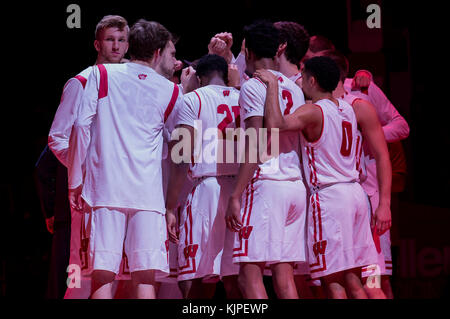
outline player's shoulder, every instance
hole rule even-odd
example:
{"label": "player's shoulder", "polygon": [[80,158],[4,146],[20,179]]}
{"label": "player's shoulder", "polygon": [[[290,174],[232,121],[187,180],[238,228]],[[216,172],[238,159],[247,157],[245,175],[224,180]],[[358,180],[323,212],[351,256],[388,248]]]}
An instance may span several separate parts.
{"label": "player's shoulder", "polygon": [[266,86],[259,78],[255,77],[253,77],[246,81],[245,81],[241,87],[240,92],[241,95],[254,94],[258,92],[266,93]]}
{"label": "player's shoulder", "polygon": [[83,77],[87,79],[91,73],[94,67],[92,66],[90,66],[86,68],[77,74],[75,77]]}
{"label": "player's shoulder", "polygon": [[69,83],[77,83],[81,84],[82,88],[84,89],[85,87],[90,74],[92,72],[93,68],[93,66],[90,66],[88,67],[69,79],[66,84],[64,88],[68,87]]}

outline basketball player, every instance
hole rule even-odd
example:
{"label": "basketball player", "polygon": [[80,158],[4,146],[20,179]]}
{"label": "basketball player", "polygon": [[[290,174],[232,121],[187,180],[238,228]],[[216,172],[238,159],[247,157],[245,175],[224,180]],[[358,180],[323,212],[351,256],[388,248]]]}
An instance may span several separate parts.
{"label": "basketball player", "polygon": [[165,277],[169,273],[167,249],[167,237],[161,167],[164,125],[171,133],[173,116],[182,104],[182,94],[177,85],[169,81],[174,74],[175,50],[171,34],[159,23],[140,20],[131,27],[129,38],[130,63],[99,65],[94,68],[89,77],[78,116],[70,139],[69,160],[69,197],[71,205],[78,210],[84,209],[91,212],[89,263],[92,274],[92,298],[111,298],[111,284],[119,270],[123,247],[128,257],[130,271],[137,298],[155,298],[155,285],[158,277]]}
{"label": "basketball player", "polygon": [[315,57],[305,62],[302,85],[305,95],[311,99],[313,104],[307,104],[290,115],[283,117],[279,111],[276,80],[268,71],[261,70],[256,73],[268,86],[265,117],[268,127],[283,130],[302,130],[302,144],[303,162],[311,193],[310,202],[310,217],[308,221],[308,248],[311,273],[312,278],[320,278],[325,287],[330,298],[344,298],[351,297],[361,299],[368,297],[361,283],[361,268],[376,262],[377,254],[370,229],[367,197],[358,182],[359,173],[356,167],[356,150],[358,146],[355,132],[359,128],[373,151],[377,162],[381,199],[372,221],[375,231],[382,235],[390,226],[390,196],[391,170],[387,148],[375,111],[365,104],[351,106],[343,100],[333,98],[332,94],[338,83],[340,76],[340,70],[334,61],[327,57]]}
{"label": "basketball player", "polygon": [[[346,78],[348,71],[348,61],[343,55],[336,51],[329,50],[316,53],[320,56],[329,56],[336,61],[342,73],[341,80],[333,94],[336,98],[340,97],[352,104],[355,99],[358,104],[363,100],[372,105],[376,111],[387,143],[394,143],[407,137],[409,133],[409,127],[406,121],[398,112],[384,94],[374,83],[369,81],[367,85],[363,84],[366,89],[355,89],[351,79]],[[392,276],[392,260],[390,234],[390,229],[378,237],[377,234],[374,234],[376,242],[379,243],[379,260],[377,264],[381,267],[377,270],[381,276],[381,283],[382,289],[387,298],[392,299],[393,297],[389,276]],[[369,149],[365,147],[366,151],[363,159],[367,177],[362,183],[363,188],[369,196],[372,208],[377,209],[379,196],[376,166],[374,158]],[[371,77],[371,74],[366,71],[361,70],[354,76],[360,78],[359,83],[363,77]],[[363,271],[363,277],[368,278],[371,274],[370,267],[367,272]],[[377,289],[368,289],[366,284],[366,288],[372,295]]]}
{"label": "basketball player", "polygon": [[[171,174],[168,189],[166,218],[171,239],[179,242],[178,258],[179,262],[178,277],[185,298],[213,298],[215,285],[225,270],[224,282],[228,299],[240,297],[239,291],[235,291],[237,286],[232,283],[233,278],[227,278],[229,274],[237,275],[238,267],[232,263],[231,253],[226,261],[223,255],[226,234],[225,211],[229,196],[233,188],[239,165],[236,158],[227,161],[227,153],[235,150],[234,143],[227,138],[226,129],[239,127],[240,111],[238,103],[239,91],[226,85],[228,76],[228,65],[223,57],[216,55],[206,55],[199,60],[196,67],[196,75],[199,79],[200,87],[184,96],[184,106],[177,116],[176,125],[188,131],[191,137],[198,136],[191,145],[190,153],[195,161],[190,164],[189,177],[194,181],[194,186],[188,198],[182,214],[179,240],[176,233],[175,220],[176,214],[175,209],[181,186],[188,172],[187,162],[177,165]],[[207,132],[212,129],[214,134],[211,139],[207,138]],[[195,145],[201,145],[200,150],[193,151]],[[229,235],[229,242],[233,243],[233,238]],[[233,145],[231,150],[228,141]],[[211,154],[211,158],[204,157]]]}
{"label": "basketball player", "polygon": [[[258,162],[251,162],[252,154],[262,154],[266,149],[258,139],[245,143],[245,162],[240,165],[238,180],[229,202],[227,212],[227,227],[236,232],[235,238],[233,261],[240,264],[239,285],[245,298],[267,298],[262,276],[266,264],[271,267],[275,292],[279,298],[298,298],[293,275],[294,262],[306,262],[305,246],[306,190],[302,181],[299,154],[299,133],[290,132],[271,138],[270,143],[279,144],[279,153]],[[259,22],[244,28],[246,66],[246,72],[251,75],[257,68],[268,68],[277,76],[280,90],[281,111],[288,115],[304,102],[303,94],[300,88],[277,70],[275,59],[278,47],[279,32],[271,22]],[[255,78],[247,81],[242,86],[239,99],[246,130],[255,131],[257,136],[263,127],[264,107],[266,89],[262,82]]]}
{"label": "basketball player", "polygon": [[[67,168],[67,156],[71,131],[76,118],[88,77],[94,66],[90,66],[71,79],[65,84],[60,104],[56,112],[48,137],[48,145],[52,151],[63,165]],[[108,63],[120,63],[128,49],[128,36],[129,28],[126,20],[122,16],[109,15],[105,17],[96,25],[94,46],[97,52],[97,56],[95,64]],[[87,249],[88,238],[85,232],[85,225],[87,222],[85,215],[78,212],[72,211],[71,216],[70,253],[69,265],[79,265],[81,270],[86,267]],[[88,298],[90,294],[90,283],[88,278],[82,277],[79,288],[67,288],[65,296],[66,299],[80,299]],[[126,259],[124,259],[122,266],[126,266]],[[123,279],[129,279],[124,276]]]}

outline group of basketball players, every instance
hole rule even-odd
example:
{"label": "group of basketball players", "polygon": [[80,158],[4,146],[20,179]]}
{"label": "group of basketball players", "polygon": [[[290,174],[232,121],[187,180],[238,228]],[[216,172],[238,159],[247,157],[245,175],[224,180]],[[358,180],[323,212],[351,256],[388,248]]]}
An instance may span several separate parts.
{"label": "group of basketball players", "polygon": [[[96,63],[67,81],[49,135],[49,147],[68,170],[69,201],[72,209],[70,263],[82,268],[81,285],[69,285],[65,298],[114,298],[118,280],[129,284],[120,286],[133,298],[175,298],[177,290],[183,298],[212,298],[218,281],[222,281],[228,298],[268,298],[263,276],[271,276],[277,298],[392,298],[388,276],[392,272],[389,241],[391,168],[386,141],[404,139],[409,133],[408,126],[372,80],[369,71],[359,71],[353,79],[347,79],[348,60],[321,37],[310,37],[304,27],[295,22],[256,22],[244,28],[241,51],[236,58],[231,51],[233,36],[225,31],[212,37],[206,55],[186,66],[175,58],[175,38],[160,23],[140,20],[130,28],[121,16],[106,16],[97,25],[94,45],[98,53]],[[164,287],[173,293],[163,297]],[[123,59],[127,52],[131,60]]]}

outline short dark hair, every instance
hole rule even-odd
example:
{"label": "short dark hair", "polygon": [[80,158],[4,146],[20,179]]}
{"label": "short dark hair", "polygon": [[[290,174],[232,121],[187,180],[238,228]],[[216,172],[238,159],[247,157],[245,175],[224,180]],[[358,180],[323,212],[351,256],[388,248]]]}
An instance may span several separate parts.
{"label": "short dark hair", "polygon": [[335,61],[340,70],[340,80],[344,82],[348,75],[349,71],[349,63],[347,58],[340,52],[336,50],[327,50],[319,52],[317,56],[323,56],[328,57]]}
{"label": "short dark hair", "polygon": [[286,43],[287,45],[285,52],[286,57],[288,61],[298,66],[308,50],[310,41],[310,37],[308,33],[305,28],[301,25],[295,22],[280,21],[273,24],[279,31],[279,43],[281,44]]}
{"label": "short dark hair", "polygon": [[148,60],[152,58],[156,49],[164,49],[168,42],[173,40],[173,36],[164,26],[157,22],[140,19],[131,28],[129,36],[129,52],[131,59],[140,60]]}
{"label": "short dark hair", "polygon": [[328,57],[322,56],[318,57],[314,57],[306,61],[304,65],[304,74],[306,74],[314,77],[320,87],[326,92],[333,92],[336,88],[338,84],[340,77],[340,70],[335,61]]}
{"label": "short dark hair", "polygon": [[115,15],[109,15],[105,16],[100,20],[96,26],[95,33],[95,38],[96,40],[100,40],[100,34],[103,30],[107,28],[116,27],[121,31],[126,30],[128,35],[130,29],[129,28],[127,20],[121,16]]}
{"label": "short dark hair", "polygon": [[215,72],[218,72],[226,84],[228,81],[228,65],[225,59],[219,55],[213,54],[207,54],[200,58],[197,63],[196,68],[196,75],[200,77],[204,76],[209,77]]}
{"label": "short dark hair", "polygon": [[315,53],[320,51],[329,50],[333,50],[336,48],[335,47],[331,41],[327,38],[323,36],[319,35],[315,35],[310,38],[309,49],[311,52]]}
{"label": "short dark hair", "polygon": [[254,22],[254,23],[245,27],[243,32],[245,43],[246,48],[253,52],[258,58],[274,58],[277,52],[279,44],[279,31],[275,28],[274,24],[265,20]]}

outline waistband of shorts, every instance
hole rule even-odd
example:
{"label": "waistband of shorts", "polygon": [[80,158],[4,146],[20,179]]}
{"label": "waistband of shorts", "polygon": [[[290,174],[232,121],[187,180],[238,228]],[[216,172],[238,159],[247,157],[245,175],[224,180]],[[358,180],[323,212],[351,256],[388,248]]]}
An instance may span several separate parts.
{"label": "waistband of shorts", "polygon": [[317,186],[310,188],[310,192],[312,196],[313,195],[324,189],[331,187],[335,185],[342,184],[349,184],[358,183],[358,180],[350,180],[352,181],[342,182],[338,182],[326,184],[318,186]]}
{"label": "waistband of shorts", "polygon": [[211,178],[228,178],[232,179],[236,178],[237,175],[220,175],[216,176],[204,176],[196,178],[192,178],[193,182],[200,182],[206,179]]}

